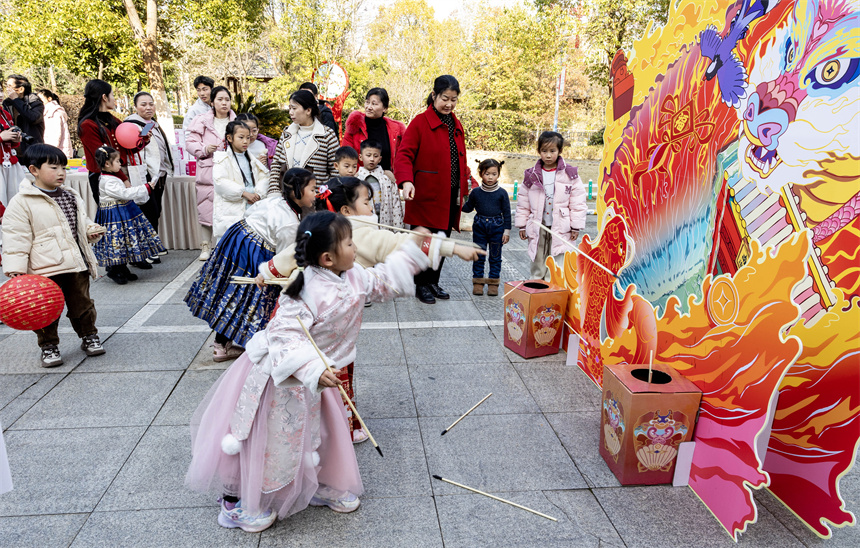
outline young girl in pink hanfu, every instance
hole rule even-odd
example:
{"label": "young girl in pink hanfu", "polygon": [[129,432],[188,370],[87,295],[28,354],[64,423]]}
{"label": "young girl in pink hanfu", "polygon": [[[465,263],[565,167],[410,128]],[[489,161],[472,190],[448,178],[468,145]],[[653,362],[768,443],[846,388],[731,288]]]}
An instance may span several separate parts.
{"label": "young girl in pink hanfu", "polygon": [[[517,201],[515,220],[521,239],[528,239],[528,254],[532,262],[530,273],[532,278],[549,279],[549,271],[545,264],[547,257],[552,256],[557,266],[562,266],[565,252],[577,240],[580,230],[584,229],[587,209],[585,188],[579,176],[577,167],[566,164],[561,156],[565,138],[560,133],[547,131],[540,135],[537,146],[540,158],[534,167],[525,171],[522,188]],[[559,236],[552,236],[540,228],[541,223]]]}
{"label": "young girl in pink hanfu", "polygon": [[296,262],[303,269],[279,300],[279,310],[264,331],[256,333],[247,346],[247,351],[216,382],[196,411],[192,423],[192,460],[185,483],[197,491],[216,489],[223,495],[218,520],[220,526],[254,532],[269,528],[278,516],[283,519],[311,505],[328,507],[337,512],[351,512],[358,509],[363,488],[336,377],[328,371],[296,318],[300,317],[332,368],[341,369],[354,361],[365,300],[383,301],[414,293],[413,275],[431,265],[429,237],[419,246],[409,239],[381,265],[367,269],[355,264],[356,253],[350,223],[344,216],[323,210],[303,219],[297,231]]}

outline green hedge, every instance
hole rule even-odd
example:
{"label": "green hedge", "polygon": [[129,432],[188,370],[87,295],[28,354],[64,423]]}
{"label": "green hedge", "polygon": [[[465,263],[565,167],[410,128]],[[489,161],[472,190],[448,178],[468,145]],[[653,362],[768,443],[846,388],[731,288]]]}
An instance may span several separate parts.
{"label": "green hedge", "polygon": [[517,150],[529,145],[530,132],[526,118],[518,112],[506,110],[471,110],[457,113],[464,128],[467,148],[483,150]]}

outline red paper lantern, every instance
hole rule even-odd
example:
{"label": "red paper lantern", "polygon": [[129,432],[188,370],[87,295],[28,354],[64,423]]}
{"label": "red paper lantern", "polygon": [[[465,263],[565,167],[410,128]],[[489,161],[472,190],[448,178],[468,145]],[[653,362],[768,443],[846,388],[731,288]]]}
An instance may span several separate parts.
{"label": "red paper lantern", "polygon": [[116,139],[119,145],[127,149],[135,149],[138,145],[140,137],[141,127],[131,122],[125,122],[116,127],[115,134]]}
{"label": "red paper lantern", "polygon": [[14,278],[0,287],[0,321],[12,328],[20,330],[34,330],[41,329],[49,325],[61,315],[64,307],[64,298],[60,287],[47,277],[35,275],[23,275]]}

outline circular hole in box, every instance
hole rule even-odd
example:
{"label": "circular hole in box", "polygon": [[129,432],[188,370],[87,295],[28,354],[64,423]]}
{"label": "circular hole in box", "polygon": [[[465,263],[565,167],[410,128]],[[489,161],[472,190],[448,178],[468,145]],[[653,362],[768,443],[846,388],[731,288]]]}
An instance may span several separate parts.
{"label": "circular hole in box", "polygon": [[[672,379],[670,375],[662,371],[652,370],[651,373],[651,384],[666,384],[670,383]],[[645,382],[648,382],[649,370],[645,368],[635,369],[631,371],[631,375],[638,380]]]}
{"label": "circular hole in box", "polygon": [[528,282],[523,284],[524,286],[525,287],[533,289],[548,289],[549,285],[544,283],[538,282]]}

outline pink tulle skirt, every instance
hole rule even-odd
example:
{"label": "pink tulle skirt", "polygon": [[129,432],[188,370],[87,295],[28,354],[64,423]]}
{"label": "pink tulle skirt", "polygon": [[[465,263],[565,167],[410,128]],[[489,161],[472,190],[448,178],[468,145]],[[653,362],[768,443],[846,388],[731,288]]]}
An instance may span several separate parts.
{"label": "pink tulle skirt", "polygon": [[312,422],[319,421],[320,445],[316,449],[320,458],[319,466],[313,465],[313,434],[316,425],[309,424],[304,428],[302,441],[288,449],[301,453],[297,472],[290,482],[275,490],[264,490],[267,456],[268,429],[266,424],[275,386],[270,378],[261,395],[260,403],[249,434],[238,454],[229,456],[222,451],[221,440],[230,430],[230,422],[245,381],[254,364],[244,353],[216,381],[194,413],[191,424],[192,444],[192,461],[184,483],[193,490],[240,497],[243,507],[256,515],[272,508],[282,519],[306,508],[314,494],[322,486],[342,492],[348,491],[359,496],[364,493],[344,408],[339,393],[335,388],[327,388],[321,394],[321,403],[318,417],[312,409],[315,398],[309,394],[305,399],[305,412]]}

